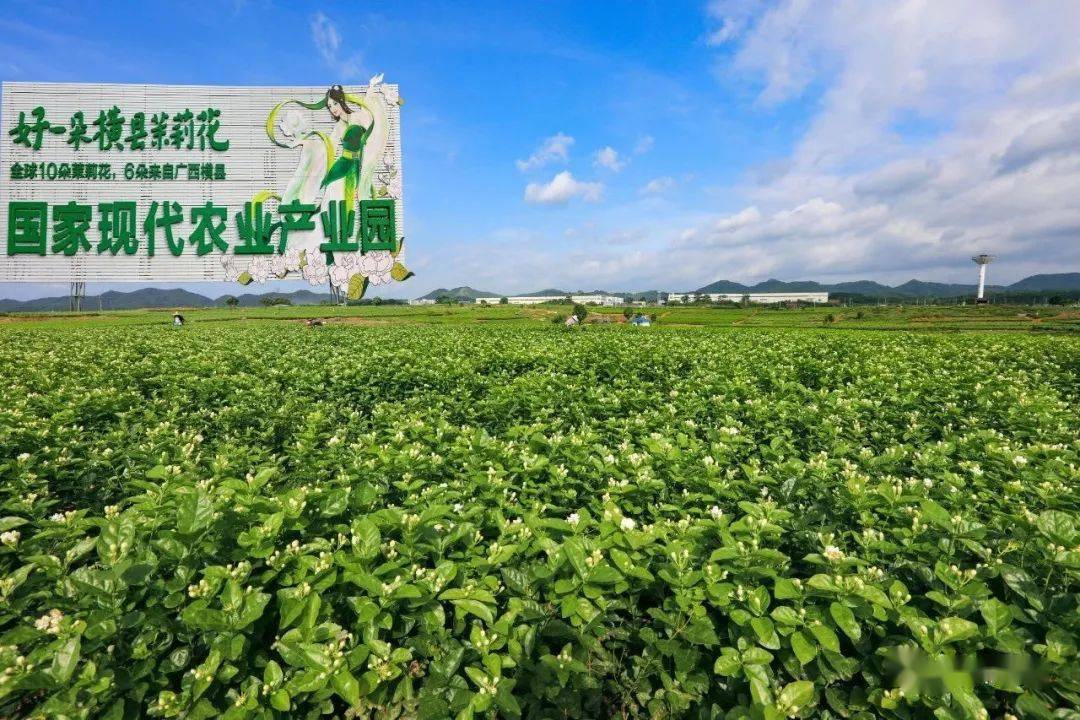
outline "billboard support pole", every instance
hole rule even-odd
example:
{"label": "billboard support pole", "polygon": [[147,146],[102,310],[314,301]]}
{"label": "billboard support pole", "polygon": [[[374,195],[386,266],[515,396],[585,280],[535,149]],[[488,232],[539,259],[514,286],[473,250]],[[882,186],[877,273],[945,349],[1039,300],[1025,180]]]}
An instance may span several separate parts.
{"label": "billboard support pole", "polygon": [[82,301],[85,297],[85,282],[70,282],[69,310],[73,312],[81,311]]}

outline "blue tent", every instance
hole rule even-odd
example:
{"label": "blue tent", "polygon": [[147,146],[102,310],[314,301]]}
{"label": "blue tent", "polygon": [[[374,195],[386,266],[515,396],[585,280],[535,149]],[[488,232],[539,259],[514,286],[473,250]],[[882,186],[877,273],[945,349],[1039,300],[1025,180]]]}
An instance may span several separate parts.
{"label": "blue tent", "polygon": [[634,325],[642,327],[647,327],[651,325],[651,323],[648,317],[642,315],[638,315],[629,321]]}

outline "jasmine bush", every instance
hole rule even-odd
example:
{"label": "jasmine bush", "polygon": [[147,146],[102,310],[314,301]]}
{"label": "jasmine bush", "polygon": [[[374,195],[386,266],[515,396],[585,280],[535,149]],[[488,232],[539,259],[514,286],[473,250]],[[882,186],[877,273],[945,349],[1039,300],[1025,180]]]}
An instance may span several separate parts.
{"label": "jasmine bush", "polygon": [[0,411],[0,715],[57,718],[491,717],[868,718],[1076,718],[1080,695],[1080,531],[1077,526],[1079,345],[1075,339],[1019,336],[671,330],[645,334],[614,327],[567,335],[552,328],[304,328],[268,326],[194,328],[182,334],[154,328],[2,331]]}

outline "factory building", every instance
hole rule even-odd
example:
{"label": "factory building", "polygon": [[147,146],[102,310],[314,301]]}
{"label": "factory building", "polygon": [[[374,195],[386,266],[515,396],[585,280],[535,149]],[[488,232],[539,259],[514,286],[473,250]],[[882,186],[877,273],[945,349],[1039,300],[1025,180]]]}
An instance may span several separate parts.
{"label": "factory building", "polygon": [[691,293],[669,292],[660,294],[668,299],[664,303],[677,303],[688,304],[706,298],[711,302],[733,302],[737,303],[745,301],[757,304],[768,304],[798,302],[821,304],[829,303],[829,292],[748,293]]}

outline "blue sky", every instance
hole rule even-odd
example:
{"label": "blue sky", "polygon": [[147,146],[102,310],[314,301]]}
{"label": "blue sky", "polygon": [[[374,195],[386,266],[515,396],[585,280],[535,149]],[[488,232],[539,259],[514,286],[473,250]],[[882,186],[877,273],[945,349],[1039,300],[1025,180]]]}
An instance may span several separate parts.
{"label": "blue sky", "polygon": [[[11,2],[0,2],[0,80],[270,85],[360,83],[378,72],[401,87],[408,263],[418,275],[383,296],[415,296],[439,286],[468,285],[512,294],[549,286],[622,290],[694,288],[715,279],[849,279],[973,281],[970,253],[986,250],[1002,257],[991,273],[1001,283],[1035,273],[1080,269],[1076,192],[1080,187],[1080,60],[1078,3],[941,2],[811,3],[789,1],[450,3],[113,2],[100,9],[89,3]],[[26,298],[67,288],[6,285],[0,295]],[[219,295],[226,285],[188,284],[192,288]]]}

